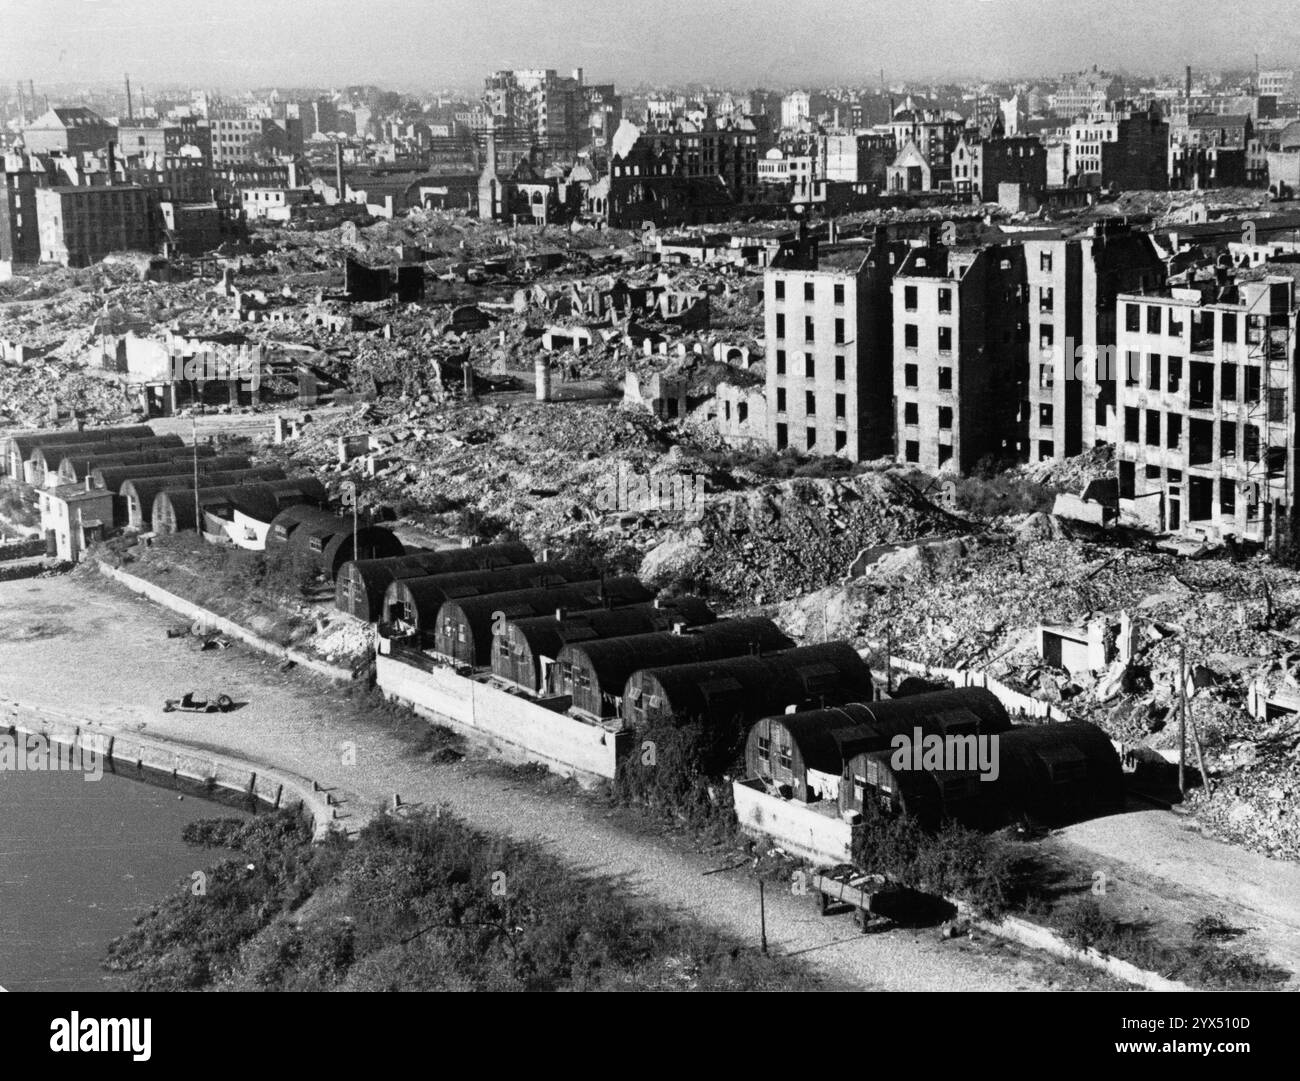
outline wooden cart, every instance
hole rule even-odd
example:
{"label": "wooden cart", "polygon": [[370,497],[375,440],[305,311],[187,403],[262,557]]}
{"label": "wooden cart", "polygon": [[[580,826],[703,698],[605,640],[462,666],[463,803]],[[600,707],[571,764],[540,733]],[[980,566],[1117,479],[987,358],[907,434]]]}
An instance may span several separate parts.
{"label": "wooden cart", "polygon": [[888,917],[880,913],[874,906],[879,899],[897,893],[898,887],[888,882],[884,876],[863,874],[851,868],[845,867],[814,873],[811,878],[810,886],[817,899],[819,915],[829,915],[832,907],[847,906],[852,909],[856,924],[864,932],[892,922]]}

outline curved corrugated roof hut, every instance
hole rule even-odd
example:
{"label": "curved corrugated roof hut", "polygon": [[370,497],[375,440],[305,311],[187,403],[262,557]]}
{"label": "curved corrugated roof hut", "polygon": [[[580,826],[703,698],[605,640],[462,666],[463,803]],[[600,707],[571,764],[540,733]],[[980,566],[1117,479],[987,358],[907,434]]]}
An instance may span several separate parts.
{"label": "curved corrugated roof hut", "polygon": [[505,542],[498,544],[409,552],[402,556],[368,560],[349,560],[340,569],[336,589],[336,607],[370,623],[379,620],[384,609],[384,597],[389,585],[399,579],[475,571],[485,571],[505,567],[533,564],[532,552],[521,542]]}
{"label": "curved corrugated roof hut", "polygon": [[694,723],[734,729],[737,740],[758,717],[848,701],[871,701],[875,691],[869,666],[847,642],[827,642],[799,647],[764,656],[743,656],[679,665],[639,669],[627,680],[621,712],[625,723],[632,726],[659,723],[678,727]]}
{"label": "curved corrugated roof hut", "polygon": [[[336,579],[341,566],[353,558],[354,526],[353,520],[316,507],[298,505],[286,508],[276,515],[267,536],[267,553],[285,549],[309,560],[332,581]],[[363,559],[382,558],[405,555],[404,546],[390,530],[376,525],[360,525],[356,531],[356,542]]]}
{"label": "curved corrugated roof hut", "polygon": [[385,591],[381,614],[383,622],[393,624],[424,639],[433,634],[441,606],[451,599],[470,597],[521,589],[532,589],[588,581],[596,578],[597,572],[590,565],[577,561],[549,561],[500,567],[493,569],[396,578]]}
{"label": "curved corrugated roof hut", "polygon": [[211,446],[186,447],[179,443],[175,446],[163,446],[142,450],[103,454],[84,455],[79,452],[64,455],[58,464],[58,475],[62,483],[80,483],[93,473],[96,468],[123,465],[158,463],[170,463],[177,460],[205,460],[215,456],[215,451]]}
{"label": "curved corrugated roof hut", "polygon": [[1126,797],[1121,762],[1108,736],[1098,727],[1083,720],[1035,725],[1018,726],[1001,736],[999,748],[1000,768],[994,791],[1005,820],[1012,821],[1024,819],[1047,824],[1059,824],[1122,810]]}
{"label": "curved corrugated roof hut", "polygon": [[871,751],[855,761],[862,773],[844,778],[841,783],[841,805],[852,802],[860,811],[864,799],[873,797],[879,806],[888,813],[908,815],[928,829],[935,829],[945,821],[954,821],[970,827],[979,828],[998,825],[999,815],[993,781],[982,780],[979,772],[973,769],[927,769],[897,768],[894,751]]}
{"label": "curved corrugated roof hut", "polygon": [[797,800],[808,802],[839,797],[839,782],[842,771],[842,754],[834,733],[837,727],[851,727],[861,720],[853,705],[837,709],[820,709],[760,717],[748,730],[745,748],[746,776],[759,778],[788,792]]}
{"label": "curved corrugated roof hut", "polygon": [[[159,493],[165,490],[179,487],[183,482],[178,481],[179,474],[175,473],[132,478],[123,482],[118,494],[125,504],[128,526],[141,530],[152,529],[152,513],[154,501]],[[201,487],[222,487],[244,483],[255,483],[285,479],[284,470],[275,466],[261,466],[243,470],[201,473],[200,482]]]}
{"label": "curved corrugated roof hut", "polygon": [[86,456],[101,454],[120,454],[144,450],[184,446],[179,436],[172,434],[161,436],[151,434],[143,437],[130,437],[90,443],[62,443],[44,444],[34,449],[28,460],[30,466],[31,482],[36,485],[44,485],[50,473],[56,474],[63,457],[79,453]]}
{"label": "curved corrugated roof hut", "polygon": [[0,444],[0,464],[9,475],[19,479],[24,477],[23,465],[37,448],[61,443],[67,445],[90,444],[115,440],[148,437],[155,434],[152,428],[147,425],[129,425],[79,430],[52,430],[22,431],[13,433]]}
{"label": "curved corrugated roof hut", "polygon": [[446,600],[440,609],[435,622],[432,647],[434,651],[459,663],[473,667],[486,667],[490,662],[494,629],[505,619],[542,615],[560,608],[576,611],[643,603],[653,598],[654,592],[631,575],[600,580],[591,580],[540,588],[515,590]]}
{"label": "curved corrugated roof hut", "polygon": [[691,627],[714,623],[717,617],[704,601],[697,597],[680,596],[628,607],[507,620],[502,633],[496,636],[491,661],[494,674],[531,692],[540,693],[546,689],[546,670],[553,663],[566,643],[667,631],[676,626]]}
{"label": "curved corrugated roof hut", "polygon": [[[139,463],[95,464],[89,474],[93,488],[110,490],[116,495],[125,481],[142,477],[176,475],[183,473],[193,474],[194,466],[192,458],[186,457],[158,462],[148,461]],[[252,468],[250,459],[243,455],[212,455],[209,448],[200,448],[198,467],[200,475],[211,472],[230,472]]]}
{"label": "curved corrugated roof hut", "polygon": [[[284,507],[307,503],[325,504],[329,496],[321,482],[309,477],[297,477],[264,482],[200,488],[197,494],[199,510],[228,520],[236,510],[259,522],[270,523]],[[154,499],[151,516],[154,532],[164,535],[196,528],[194,489],[187,487],[171,487],[160,492]]]}
{"label": "curved corrugated roof hut", "polygon": [[677,664],[756,653],[768,654],[792,648],[795,644],[770,619],[755,617],[722,620],[677,634],[664,632],[565,644],[550,669],[548,692],[572,696],[573,708],[596,718],[618,717],[627,680],[641,667]]}

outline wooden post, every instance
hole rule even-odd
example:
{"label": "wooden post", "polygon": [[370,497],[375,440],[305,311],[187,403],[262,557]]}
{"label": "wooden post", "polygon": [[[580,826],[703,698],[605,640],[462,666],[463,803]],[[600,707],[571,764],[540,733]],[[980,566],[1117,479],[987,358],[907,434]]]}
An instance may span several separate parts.
{"label": "wooden post", "polygon": [[887,692],[892,696],[893,689],[892,676],[892,624],[888,624],[886,629],[887,637],[887,654],[886,658],[887,666]]}
{"label": "wooden post", "polygon": [[764,882],[760,878],[759,883],[760,905],[760,943],[761,953],[766,956],[768,953],[768,947],[766,934],[765,911],[765,903]]}
{"label": "wooden post", "polygon": [[1212,789],[1204,762],[1202,748],[1197,727],[1189,706],[1189,713],[1188,718],[1191,728],[1194,748],[1197,756],[1198,766],[1207,795],[1212,795]]}
{"label": "wooden post", "polygon": [[1185,778],[1186,724],[1187,705],[1186,686],[1185,645],[1180,642],[1179,651],[1179,727],[1178,734],[1179,756],[1179,786],[1180,794],[1185,796],[1186,790]]}

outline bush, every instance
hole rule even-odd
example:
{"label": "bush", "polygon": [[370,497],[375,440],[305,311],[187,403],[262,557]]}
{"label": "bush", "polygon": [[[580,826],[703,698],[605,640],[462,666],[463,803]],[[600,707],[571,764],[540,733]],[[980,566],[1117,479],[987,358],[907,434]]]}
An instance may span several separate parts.
{"label": "bush", "polygon": [[1106,912],[1096,897],[1088,896],[1077,900],[1057,911],[1051,922],[1067,941],[1079,948],[1092,948],[1103,954],[1125,960],[1143,969],[1202,988],[1240,989],[1273,987],[1289,979],[1290,973],[1268,963],[1245,951],[1225,948],[1214,940],[1237,933],[1215,917],[1198,918],[1191,926],[1190,944],[1170,945],[1157,940],[1143,924],[1125,922]]}
{"label": "bush", "polygon": [[714,828],[734,822],[730,786],[719,781],[737,764],[746,736],[734,726],[695,723],[679,727],[663,724],[651,725],[637,731],[632,751],[620,761],[614,787],[615,797],[624,804],[647,806],[669,817],[684,821],[695,827]]}
{"label": "bush", "polygon": [[864,805],[862,823],[854,832],[853,852],[855,864],[868,873],[882,874],[904,886],[926,893],[964,900],[984,915],[997,916],[1007,909],[1015,882],[1017,859],[1004,838],[972,830],[949,820],[933,833],[908,815],[891,815],[869,799]]}
{"label": "bush", "polygon": [[443,813],[377,819],[355,841],[313,846],[305,835],[255,822],[240,830],[224,822],[192,833],[211,841],[234,841],[250,851],[211,870],[206,897],[185,892],[164,902],[110,947],[109,966],[130,974],[133,989],[338,990],[526,990],[643,988],[762,989],[811,987],[813,982],[794,961],[763,958],[713,931],[624,897],[618,883],[574,872],[538,846],[486,835]]}

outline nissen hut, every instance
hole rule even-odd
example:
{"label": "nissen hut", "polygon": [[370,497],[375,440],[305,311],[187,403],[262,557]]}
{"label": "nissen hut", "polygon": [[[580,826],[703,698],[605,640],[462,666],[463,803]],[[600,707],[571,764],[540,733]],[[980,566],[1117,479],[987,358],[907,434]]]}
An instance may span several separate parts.
{"label": "nissen hut", "polygon": [[869,666],[847,642],[830,642],[804,646],[764,656],[749,655],[682,665],[639,669],[627,680],[621,712],[626,725],[637,727],[655,723],[679,726],[696,723],[736,730],[737,741],[754,720],[765,715],[853,700],[872,700],[874,685]]}
{"label": "nissen hut", "polygon": [[1123,810],[1125,800],[1125,787],[1120,759],[1108,736],[1096,726],[1082,720],[1018,727],[1004,735],[1000,742],[1000,774],[995,791],[1004,820],[1054,825]]}
{"label": "nissen hut", "polygon": [[503,626],[505,620],[551,613],[560,608],[576,611],[644,603],[652,599],[655,593],[634,577],[628,576],[536,589],[528,589],[449,600],[440,608],[436,623],[433,647],[435,652],[463,666],[486,667],[491,663],[493,629]]}
{"label": "nissen hut", "polygon": [[966,735],[1001,733],[1011,728],[1010,718],[999,700],[984,688],[964,688],[876,701],[857,702],[782,715],[760,717],[749,730],[745,754],[747,775],[789,790],[796,799],[807,801],[830,797],[825,794],[834,790],[843,810],[861,811],[868,774],[875,778],[874,766],[868,768],[865,756],[890,749],[895,735],[913,736],[918,728],[923,734]]}
{"label": "nissen hut", "polygon": [[572,709],[596,718],[613,718],[621,715],[623,694],[628,680],[640,667],[678,664],[757,653],[768,654],[791,648],[795,644],[769,618],[725,619],[693,629],[683,628],[681,633],[663,632],[566,643],[549,670],[548,693],[572,696]]}
{"label": "nissen hut", "polygon": [[496,636],[492,656],[492,670],[497,677],[535,694],[542,694],[546,690],[548,671],[566,643],[667,631],[675,627],[692,627],[715,622],[717,616],[700,598],[681,596],[656,600],[651,604],[570,613],[558,608],[554,615],[506,620],[501,634]]}
{"label": "nissen hut", "polygon": [[490,570],[501,567],[533,563],[533,554],[524,544],[515,541],[497,544],[409,552],[402,556],[377,559],[348,560],[340,570],[336,588],[336,607],[369,623],[381,619],[385,591],[394,580],[466,571]]}
{"label": "nissen hut", "polygon": [[[353,551],[354,535],[354,519],[309,506],[299,505],[282,510],[272,522],[266,538],[267,554],[286,549],[296,557],[304,560],[333,582],[344,563],[356,557]],[[380,526],[359,524],[356,529],[356,540],[360,558],[381,558],[406,554],[402,543],[390,530]]]}
{"label": "nissen hut", "polygon": [[597,571],[584,562],[564,560],[521,564],[485,570],[457,571],[410,577],[398,576],[385,590],[381,612],[382,622],[399,634],[415,634],[420,641],[433,638],[439,612],[446,601],[525,589],[534,589],[597,580]]}

